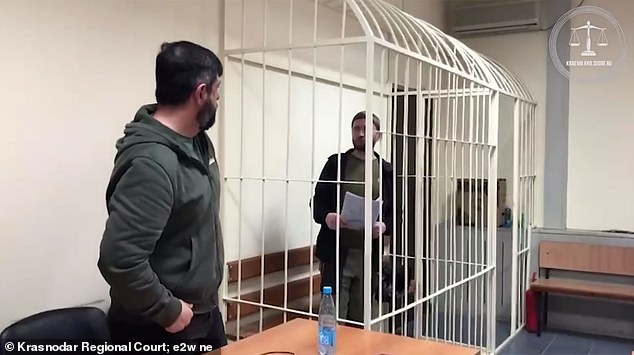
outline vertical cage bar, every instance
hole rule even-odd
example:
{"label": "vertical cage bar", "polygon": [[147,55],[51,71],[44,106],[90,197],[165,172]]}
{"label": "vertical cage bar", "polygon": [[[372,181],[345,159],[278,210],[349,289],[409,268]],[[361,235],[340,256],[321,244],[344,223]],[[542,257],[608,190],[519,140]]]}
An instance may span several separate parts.
{"label": "vertical cage bar", "polygon": [[[435,202],[435,206],[433,210],[435,214],[434,239],[435,245],[435,280],[434,291],[438,291],[440,288],[440,282],[439,278],[440,274],[440,239],[439,235],[440,231],[439,224],[442,217],[440,214],[440,193],[439,189],[440,183],[439,179],[440,165],[440,144],[438,139],[440,131],[439,123],[441,118],[439,110],[434,110],[434,131],[435,163],[434,173],[435,179],[434,188]],[[441,84],[441,74],[439,68],[434,67],[435,75],[435,87],[438,105],[440,107],[442,102],[440,94]],[[434,299],[434,316],[435,322],[433,326],[435,333],[435,337],[438,338],[439,318],[439,302],[440,296],[436,296]]]}
{"label": "vertical cage bar", "polygon": [[[532,192],[531,194],[533,203],[531,207],[532,214],[535,219],[535,181],[537,177],[537,172],[535,171],[536,159],[536,153],[537,127],[536,109],[536,105],[531,104],[531,118],[533,130],[533,136],[531,140],[532,147],[531,150],[532,154],[531,165],[531,173],[533,181],[531,185],[532,187]],[[534,223],[534,219],[530,221]],[[530,237],[529,240],[529,245],[531,245],[530,242]],[[530,254],[530,248],[529,250],[529,256]]]}
{"label": "vertical cage bar", "polygon": [[[219,292],[220,298],[218,301],[218,305],[222,318],[223,325],[227,323],[228,308],[228,304],[226,301],[229,296],[228,289],[228,277],[223,277],[220,285]],[[226,31],[219,39],[219,47],[221,50],[222,64],[223,68],[227,68],[229,64],[229,58],[226,54]],[[222,147],[226,146],[227,127],[225,123],[218,123],[218,129],[220,133],[218,139],[219,146]],[[221,27],[226,29],[227,9],[227,5],[223,2],[219,4],[221,8],[219,12],[223,15],[221,19],[222,23]],[[220,201],[220,221],[223,221],[227,219],[227,205],[225,200]],[[219,105],[217,116],[222,117],[226,117],[226,109],[223,105]],[[220,175],[226,184],[225,178],[228,174],[224,165],[219,167]],[[220,91],[220,97],[226,97],[226,86],[221,86]],[[223,266],[223,275],[228,275],[229,268],[226,262]],[[221,183],[221,187],[220,188],[222,192],[226,191],[227,187]],[[223,158],[220,160],[224,160],[224,154],[222,154]]]}
{"label": "vertical cage bar", "polygon": [[[414,236],[415,248],[415,273],[414,277],[415,283],[414,301],[421,299],[420,281],[422,276],[422,258],[424,254],[423,247],[424,243],[420,240],[424,237],[423,227],[424,219],[423,214],[424,210],[422,198],[423,198],[423,181],[424,167],[426,163],[424,158],[425,154],[425,144],[424,133],[424,122],[425,102],[422,96],[422,74],[423,76],[422,62],[418,62],[417,67],[417,74],[416,115],[415,119],[416,125],[415,136],[416,151],[415,158],[416,175],[415,182],[415,232]],[[422,313],[422,305],[415,308],[414,319],[414,330],[415,338],[421,337]],[[408,288],[409,284],[405,286]]]}
{"label": "vertical cage bar", "polygon": [[[497,247],[497,206],[498,194],[497,190],[498,168],[498,157],[497,153],[499,124],[499,93],[493,92],[490,98],[489,113],[489,132],[488,136],[489,146],[489,172],[488,197],[489,215],[487,248],[488,252],[487,265],[495,265],[495,268],[489,273],[488,286],[487,302],[488,308],[487,313],[487,332],[488,338],[486,348],[488,352],[493,352],[496,346],[496,321],[497,317],[496,313],[497,295]],[[490,212],[493,209],[494,213]]]}
{"label": "vertical cage bar", "polygon": [[520,163],[522,167],[521,179],[522,185],[520,186],[522,194],[522,213],[520,220],[522,231],[522,245],[521,250],[522,254],[520,275],[519,273],[518,277],[521,281],[518,297],[520,300],[520,307],[517,311],[520,316],[520,320],[518,327],[524,324],[524,315],[522,311],[524,308],[525,299],[524,286],[524,275],[526,271],[526,254],[524,251],[528,237],[528,220],[527,222],[528,200],[527,190],[528,174],[527,170],[528,164],[528,116],[528,105],[522,101],[522,114],[520,118],[522,121],[522,154],[520,159]]}
{"label": "vertical cage bar", "polygon": [[[399,252],[397,246],[396,226],[397,220],[396,209],[393,209],[394,217],[393,221],[395,225],[394,232],[392,236],[392,251],[391,255],[392,271],[392,282],[391,280],[392,289],[391,312],[395,311],[396,307],[396,297],[394,287],[396,283],[396,263],[397,255]],[[396,103],[392,107],[393,112],[392,115],[396,120],[393,124],[393,129],[396,131],[394,137],[398,137],[398,113],[397,108],[398,96],[397,96],[399,75],[398,66],[399,68],[400,55],[397,53],[395,54],[393,79],[394,85],[392,89],[393,93],[393,99]],[[394,178],[393,181],[393,192],[394,206],[396,206],[397,198],[397,186],[398,178],[397,169],[393,169]],[[396,167],[398,156],[397,151],[398,149],[396,139],[394,143],[395,148],[393,150],[393,158],[394,164]],[[391,320],[392,329],[391,330],[392,334],[396,334],[396,318],[394,315]]]}
{"label": "vertical cage bar", "polygon": [[[465,128],[466,106],[466,80],[463,79],[461,103],[462,101],[461,118],[461,142],[460,147],[461,155],[460,178],[459,182],[462,190],[464,190],[465,172],[465,142],[467,141]],[[465,232],[464,214],[465,198],[464,191],[461,194],[461,212],[460,219],[461,233],[460,274],[460,278],[461,280],[465,278]],[[463,322],[464,300],[464,284],[460,288],[460,327],[459,342],[463,343],[463,332],[464,326]]]}
{"label": "vertical cage bar", "polygon": [[[485,135],[488,118],[488,102],[487,97],[481,95],[477,97],[482,98],[482,110],[480,116],[482,120],[482,129],[479,149],[480,157],[480,183],[478,187],[480,191],[480,196],[478,201],[484,201],[485,175],[486,165],[487,161],[485,157],[485,151],[484,144],[487,143]],[[478,294],[479,298],[478,302],[480,310],[480,335],[479,344],[482,348],[484,340],[484,319],[486,316],[483,309],[484,305],[484,289],[486,277],[486,274],[478,278],[480,284],[480,291]],[[486,227],[485,222],[485,214],[484,210],[481,210],[479,215],[480,223],[480,269],[482,270],[486,267],[485,254],[485,231]]]}
{"label": "vertical cage bar", "polygon": [[[529,111],[529,115],[531,122],[531,137],[530,141],[531,149],[531,161],[530,166],[531,184],[530,182],[531,190],[530,196],[531,202],[531,209],[530,207],[531,215],[530,221],[532,228],[535,216],[535,194],[534,190],[535,184],[535,148],[536,132],[535,105],[530,103]],[[527,239],[528,250],[526,255],[527,261],[527,269],[525,277],[526,283],[526,288],[524,291],[528,290],[530,283],[530,267],[529,262],[531,259],[532,231],[530,227],[528,234],[528,241]]]}
{"label": "vertical cage bar", "polygon": [[[444,185],[443,197],[444,203],[444,211],[443,215],[444,233],[443,237],[444,253],[443,266],[444,271],[443,288],[447,288],[449,285],[449,272],[448,270],[450,266],[449,255],[449,248],[451,240],[450,229],[449,224],[451,223],[448,219],[450,214],[448,205],[449,187],[449,159],[448,157],[450,120],[450,97],[449,95],[451,78],[451,74],[447,72],[447,88],[445,91],[446,95],[445,100],[446,101],[445,114],[443,118],[445,125],[445,130],[443,139],[444,161],[443,159],[444,171],[444,177],[443,175]],[[443,339],[447,340],[450,322],[449,320],[450,314],[448,305],[449,301],[448,299],[449,292],[448,290],[442,293],[444,310],[443,317],[444,327],[443,325],[444,335]]]}
{"label": "vertical cage bar", "polygon": [[[341,213],[341,184],[343,172],[341,166],[341,131],[342,127],[343,105],[343,48],[340,46],[339,77],[339,109],[337,131],[337,150],[338,154],[337,165],[336,212],[339,217]],[[340,254],[340,221],[337,217],[335,244],[335,263],[336,267],[335,270],[340,270],[346,265],[341,265]],[[336,309],[339,313],[340,305],[340,273],[336,271],[335,276],[336,304]],[[317,19],[317,15],[315,15],[315,33],[316,35]],[[315,11],[317,12],[318,5],[317,0],[315,0]],[[342,321],[338,314],[337,316],[338,320]]]}
{"label": "vertical cage bar", "polygon": [[[395,114],[396,98],[393,91],[394,90],[391,67],[390,67],[392,52],[383,48],[382,67],[382,86],[386,92],[387,103],[386,110],[387,123],[385,130],[389,138],[385,143],[387,147],[386,152],[394,167],[396,162],[396,131],[397,119]],[[381,273],[379,291],[379,313],[382,317],[384,308],[387,307],[387,312],[390,311],[389,307],[390,301],[384,302],[382,282],[383,278],[389,278],[389,275],[383,275],[384,256],[387,255],[389,263],[395,251],[395,236],[397,219],[396,208],[392,208],[391,215],[393,226],[391,235],[385,237],[382,242],[388,249],[381,257],[380,267]],[[392,169],[392,190],[391,194],[392,198],[392,206],[396,206],[396,169]],[[389,318],[381,322],[380,331],[390,333]]]}
{"label": "vertical cage bar", "polygon": [[[345,58],[345,46],[340,44],[339,48],[340,52],[339,65],[339,112],[338,135],[338,152],[341,152],[341,133],[343,121],[343,78]],[[339,261],[340,247],[340,228],[338,224],[337,229],[337,250],[336,255]],[[341,203],[341,183],[338,182],[337,195],[337,208],[340,209]],[[341,37],[343,37],[345,32],[345,24],[346,14],[344,10],[342,13],[342,18]],[[342,180],[343,175],[343,171],[341,171],[341,155],[339,155],[339,169],[338,167],[339,174],[338,181]],[[337,266],[336,270],[340,270],[346,266],[341,264],[338,260],[339,265]],[[338,210],[336,214],[340,215],[340,211]],[[337,272],[337,276],[339,276],[340,272]],[[341,282],[338,280],[337,285]],[[340,290],[337,293],[339,296]]]}
{"label": "vertical cage bar", "polygon": [[513,132],[513,180],[512,225],[512,255],[511,288],[512,292],[511,307],[511,328],[514,332],[517,328],[517,298],[518,282],[517,278],[518,268],[518,242],[519,234],[518,225],[519,193],[519,151],[520,127],[519,122],[520,108],[520,104],[517,98],[514,105]]}
{"label": "vertical cage bar", "polygon": [[[313,56],[312,67],[312,101],[311,124],[311,178],[314,178],[315,174],[315,137],[316,97],[316,78],[317,56],[316,48],[313,46],[312,58]],[[309,271],[310,279],[309,288],[310,292],[309,299],[311,312],[312,314],[313,302],[313,296],[314,292],[313,287],[313,271],[314,259],[313,244],[314,224],[311,217],[310,226],[310,237],[309,235],[310,243],[310,266]],[[317,6],[318,4],[316,0],[314,1],[313,33],[313,41],[316,42]],[[315,191],[315,183],[311,181],[311,191]],[[311,213],[314,208],[314,197],[311,204]],[[335,297],[335,303],[339,298]],[[338,303],[336,303],[336,310],[338,308]]]}
{"label": "vertical cage bar", "polygon": [[[432,81],[432,66],[428,64],[428,78],[427,91],[425,98],[430,102],[429,109],[425,111],[425,122],[424,143],[426,147],[429,145],[430,149],[425,156],[425,189],[424,193],[425,199],[425,237],[427,241],[425,248],[425,263],[426,267],[425,276],[425,296],[432,293],[432,271],[431,254],[433,246],[432,212],[432,179],[434,159],[433,151],[435,150],[432,138],[432,130],[433,114],[436,110],[435,102],[430,92],[433,88]],[[431,337],[431,326],[430,326],[432,315],[431,298],[425,305],[425,337]],[[428,160],[432,160],[429,163],[429,169],[427,168]]]}
{"label": "vertical cage bar", "polygon": [[[365,159],[365,215],[364,256],[364,280],[363,284],[364,298],[364,325],[365,329],[370,329],[371,321],[371,294],[372,262],[371,258],[372,228],[367,228],[373,224],[372,217],[372,167],[373,147],[372,143],[373,135],[366,134]],[[366,47],[366,75],[367,79],[366,100],[366,132],[371,132],[370,129],[374,127],[372,121],[373,113],[374,63],[374,53],[375,47],[373,41],[368,41]]]}
{"label": "vertical cage bar", "polygon": [[[481,167],[480,156],[480,150],[482,141],[480,128],[481,126],[480,120],[482,119],[482,108],[480,104],[481,98],[480,96],[476,96],[476,106],[475,110],[476,114],[475,121],[475,168],[473,182],[474,186],[473,187],[475,193],[474,199],[476,204],[480,199],[480,171]],[[480,283],[479,277],[473,280],[474,285],[473,300],[474,314],[473,312],[474,322],[474,344],[479,345],[478,341],[480,340],[481,327],[478,321],[479,307],[481,301],[480,292]],[[475,247],[474,245],[475,260],[476,264],[471,272],[474,273],[478,272],[481,264],[481,239],[481,227],[479,210],[475,209],[474,213]],[[469,210],[473,207],[469,206]]]}
{"label": "vertical cage bar", "polygon": [[[239,216],[238,235],[238,267],[237,294],[238,301],[241,299],[242,260],[241,256],[241,252],[243,232],[243,213],[242,209],[243,205],[243,177],[244,135],[244,104],[245,70],[245,61],[244,54],[241,54],[241,68],[240,107],[240,161],[239,172],[240,176],[239,185],[238,212]],[[236,302],[236,340],[240,340],[241,322],[241,302]],[[246,15],[245,0],[242,0],[242,9],[241,47],[244,47],[245,35],[245,30]]]}
{"label": "vertical cage bar", "polygon": [[[378,271],[378,306],[378,317],[383,316],[383,289],[382,285],[383,275],[383,258],[385,251],[384,235],[381,235],[379,240]],[[383,98],[385,86],[385,71],[387,51],[385,48],[381,48],[380,75],[380,92],[381,98]],[[389,96],[387,96],[388,100],[388,105],[386,105],[387,112],[385,112],[386,124],[383,128],[388,134],[387,127],[391,127],[391,121],[389,117]],[[388,135],[387,143],[382,139],[380,142],[381,149],[380,150],[382,154],[384,151],[384,144],[387,144],[389,148],[389,144],[393,138],[393,137],[390,131]],[[380,186],[383,186],[383,169],[379,169],[379,182]],[[379,332],[384,332],[384,321],[379,322]],[[383,214],[383,209],[380,209],[380,221],[383,222],[385,217]],[[383,190],[381,187],[380,192],[380,201],[384,200]]]}
{"label": "vertical cage bar", "polygon": [[[265,212],[266,208],[265,200],[266,182],[264,178],[262,178],[261,191],[261,226],[260,271],[260,304],[264,304],[264,286],[265,254],[266,226]],[[267,54],[264,50],[262,53],[263,66],[262,64],[262,101],[261,124],[261,165],[262,177],[266,176],[265,163],[266,156],[265,153],[265,136],[266,96],[266,88]],[[263,47],[266,47],[267,41],[268,0],[264,0],[263,25]],[[259,322],[259,331],[262,332],[263,328],[263,314],[264,308],[260,306],[259,313],[260,317]]]}
{"label": "vertical cage bar", "polygon": [[[469,167],[468,178],[463,183],[463,190],[467,191],[467,185],[464,183],[468,182],[468,208],[470,209],[472,205],[472,195],[471,191],[473,175],[473,154],[475,137],[475,99],[474,95],[470,95],[469,116]],[[473,243],[474,236],[473,229],[471,226],[472,217],[469,213],[468,230],[468,238],[469,242],[468,249],[468,255],[467,276],[470,277],[473,269],[472,262],[474,262],[474,248]],[[471,307],[473,300],[472,280],[465,285],[467,289],[467,308],[469,317],[467,327],[467,344],[472,344],[472,332]],[[474,86],[472,82],[471,86],[472,90]]]}
{"label": "vertical cage bar", "polygon": [[519,219],[521,235],[520,240],[520,244],[517,250],[521,250],[524,244],[524,229],[523,222],[525,207],[525,179],[526,173],[525,169],[526,135],[526,130],[525,107],[524,102],[520,101],[519,103],[520,107],[519,122],[520,126],[519,130],[520,136],[520,154],[519,158],[520,172],[520,180],[519,178],[520,186],[520,215]]}
{"label": "vertical cage bar", "polygon": [[522,161],[523,151],[523,121],[522,117],[523,113],[523,102],[518,100],[518,177],[517,181],[518,189],[518,200],[517,223],[518,234],[517,249],[514,250],[514,255],[517,265],[517,269],[515,270],[517,281],[517,288],[513,289],[513,291],[516,295],[516,326],[518,330],[521,323],[521,314],[520,310],[521,304],[521,294],[520,296],[521,281],[520,277],[521,271],[521,248],[523,244],[523,231],[521,217],[523,213],[523,191],[522,187],[523,177],[523,165]]}
{"label": "vertical cage bar", "polygon": [[[409,103],[410,81],[410,59],[408,56],[405,63],[404,82],[404,86],[405,96],[403,97],[404,103],[403,118],[403,153],[402,172],[403,176],[402,181],[402,205],[404,225],[402,229],[401,238],[401,261],[404,265],[405,278],[403,282],[408,283],[408,277],[409,253],[408,247],[409,243],[409,206],[408,191],[410,175],[409,174],[409,145],[410,140],[409,131]],[[401,333],[406,334],[406,329],[405,325],[407,316],[407,312],[401,313]],[[403,307],[408,304],[408,294],[406,291]],[[396,291],[396,285],[393,285]]]}
{"label": "vertical cage bar", "polygon": [[[456,170],[456,147],[458,139],[458,75],[452,75],[453,77],[451,88],[453,93],[451,123],[452,123],[451,146],[451,205],[450,209],[451,233],[452,248],[451,249],[452,272],[450,281],[453,286],[456,282],[456,273],[458,268],[457,251],[458,242],[456,226],[456,184],[458,172]],[[451,341],[456,341],[456,327],[457,323],[456,316],[456,285],[451,290]]]}
{"label": "vertical cage bar", "polygon": [[[284,302],[284,308],[288,310],[288,271],[289,267],[288,260],[288,242],[289,228],[288,224],[290,181],[289,172],[290,174],[290,147],[291,125],[291,113],[292,91],[292,67],[293,61],[292,50],[289,48],[287,55],[288,63],[287,80],[288,89],[287,94],[287,118],[286,127],[287,131],[286,140],[286,157],[285,176],[287,180],[285,182],[285,203],[284,226]],[[289,19],[288,42],[290,48],[293,39],[293,0],[289,0]],[[284,324],[287,320],[287,314],[285,311],[284,316]]]}

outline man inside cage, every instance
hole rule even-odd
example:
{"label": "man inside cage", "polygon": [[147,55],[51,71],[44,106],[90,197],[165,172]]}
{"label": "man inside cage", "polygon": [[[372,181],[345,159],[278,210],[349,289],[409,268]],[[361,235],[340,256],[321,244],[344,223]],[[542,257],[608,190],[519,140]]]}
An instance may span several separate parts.
{"label": "man inside cage", "polygon": [[[373,148],[381,138],[379,117],[373,115],[370,133],[366,131],[366,113],[362,110],[353,117],[351,127],[353,148],[342,154],[334,154],[329,157],[321,173],[315,189],[313,215],[315,222],[321,225],[316,244],[316,255],[320,260],[321,286],[332,286],[333,293],[338,292],[339,302],[339,318],[363,323],[364,305],[364,230],[351,228],[340,214],[347,191],[363,198],[365,194],[365,153],[366,133],[372,136]],[[372,226],[372,254],[365,257],[371,257],[372,293],[376,293],[378,289],[378,276],[380,245],[384,235],[391,235],[393,227],[392,219],[393,173],[392,165],[380,157],[378,153],[374,152],[372,162],[372,200],[382,199],[382,212]],[[340,206],[337,206],[338,157],[341,156],[341,171]],[[338,226],[340,231],[339,246],[339,269],[337,270],[336,257],[336,230]],[[337,272],[339,276],[339,286],[335,287]]]}

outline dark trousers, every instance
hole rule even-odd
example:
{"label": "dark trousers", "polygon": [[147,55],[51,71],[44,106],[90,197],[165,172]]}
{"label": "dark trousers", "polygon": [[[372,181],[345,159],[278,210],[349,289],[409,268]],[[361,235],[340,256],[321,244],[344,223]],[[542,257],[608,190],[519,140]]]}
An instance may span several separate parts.
{"label": "dark trousers", "polygon": [[[214,350],[227,345],[227,341],[222,316],[218,308],[216,306],[210,313],[200,314],[195,314],[188,327],[175,334],[167,332],[164,328],[148,319],[143,318],[123,313],[119,311],[108,313],[108,319],[112,342],[117,343],[140,342],[143,344],[150,344],[165,343],[171,346],[178,344],[182,342],[190,345],[210,345]],[[182,352],[178,354],[202,354],[206,351]]]}
{"label": "dark trousers", "polygon": [[[336,261],[324,262],[320,262],[321,286],[322,292],[324,286],[331,286],[333,297],[339,297],[339,304],[338,315],[340,318],[358,322],[363,322],[364,308],[364,296],[363,292],[364,276],[364,269],[363,264],[364,258],[360,251],[356,251],[346,253],[345,257],[340,258],[340,267],[337,273]],[[371,278],[371,286],[372,294],[374,297],[378,284],[378,277],[374,271]],[[340,283],[336,286],[336,279],[338,273]],[[371,306],[378,307],[378,305],[374,305],[372,297]],[[376,308],[375,312],[378,316],[378,308]],[[350,324],[349,326],[356,327],[356,325]],[[335,304],[337,303],[335,298]]]}

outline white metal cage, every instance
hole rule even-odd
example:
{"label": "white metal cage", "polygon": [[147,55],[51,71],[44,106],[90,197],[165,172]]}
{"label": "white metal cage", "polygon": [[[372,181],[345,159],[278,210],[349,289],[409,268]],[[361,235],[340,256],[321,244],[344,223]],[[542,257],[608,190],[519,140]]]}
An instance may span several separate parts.
{"label": "white metal cage", "polygon": [[[469,345],[491,352],[524,325],[524,295],[528,285],[530,230],[534,217],[536,103],[526,86],[500,64],[476,52],[431,25],[382,0],[225,0],[224,77],[221,134],[224,182],[223,215],[227,260],[232,260],[223,288],[228,333],[238,339],[295,316],[316,317],[319,294],[319,269],[313,251],[319,226],[314,222],[311,199],[317,183],[345,184],[341,168],[335,181],[320,180],[319,173],[327,157],[337,152],[340,161],[344,142],[349,141],[351,116],[362,110],[380,117],[382,139],[373,150],[371,135],[366,136],[365,160],[370,162],[375,151],[393,165],[393,233],[380,243],[379,269],[371,271],[371,228],[364,231],[363,321],[338,318],[341,322],[408,336],[429,338]],[[498,228],[504,206],[512,208],[512,251],[510,297],[509,331],[501,337],[498,327]],[[512,160],[504,181],[498,179],[498,139],[501,124],[508,124],[513,133]],[[365,197],[365,226],[372,225],[371,197]],[[389,284],[390,297],[383,297],[384,287],[372,288],[372,277]],[[513,194],[505,199],[497,196],[508,180]],[[365,164],[365,181],[372,180],[372,164]],[[365,196],[371,196],[373,186],[365,184]],[[310,250],[304,257],[297,256],[301,247]],[[366,119],[366,129],[371,129],[372,121]],[[337,228],[337,252],[341,234]],[[342,269],[337,256],[336,267]]]}

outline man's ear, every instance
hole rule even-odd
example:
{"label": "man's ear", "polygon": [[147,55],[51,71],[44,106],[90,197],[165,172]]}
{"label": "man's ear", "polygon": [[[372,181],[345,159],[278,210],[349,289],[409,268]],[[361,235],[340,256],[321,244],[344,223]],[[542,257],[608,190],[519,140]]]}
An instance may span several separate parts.
{"label": "man's ear", "polygon": [[194,94],[195,99],[197,103],[201,103],[205,101],[208,95],[208,88],[207,84],[203,83],[200,83],[196,88]]}
{"label": "man's ear", "polygon": [[376,142],[380,141],[380,140],[382,137],[382,133],[380,132],[376,132],[375,134],[375,138],[374,136]]}

